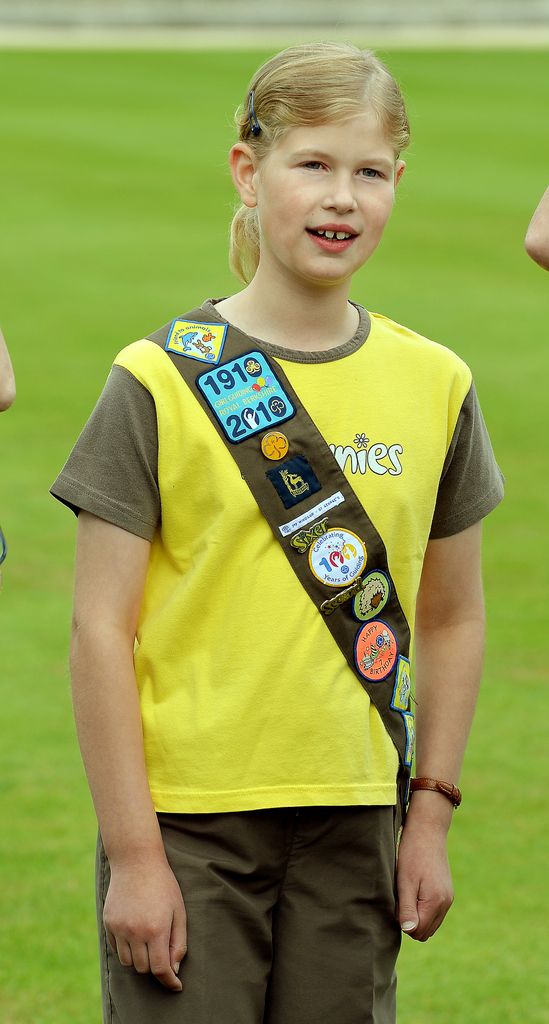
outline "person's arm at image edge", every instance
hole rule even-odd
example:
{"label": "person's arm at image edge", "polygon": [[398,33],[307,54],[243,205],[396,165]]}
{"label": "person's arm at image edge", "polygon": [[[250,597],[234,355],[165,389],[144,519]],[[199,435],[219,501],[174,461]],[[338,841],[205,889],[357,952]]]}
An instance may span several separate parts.
{"label": "person's arm at image edge", "polygon": [[525,248],[529,256],[543,268],[549,271],[549,187],[545,192],[530,222],[525,239]]}
{"label": "person's arm at image edge", "polygon": [[104,920],[110,943],[124,965],[143,973],[150,971],[167,987],[179,991],[182,985],[175,973],[186,951],[186,923],[184,903],[179,887],[166,858],[146,776],[141,719],[133,659],[134,639],[150,551],[149,542],[81,510],[78,520],[75,593],[71,654],[74,711],[81,750],[111,872],[111,879],[104,909]]}
{"label": "person's arm at image edge", "polygon": [[14,373],[11,361],[5,340],[1,330],[0,331],[0,412],[8,409],[14,402],[16,395],[16,389]]}
{"label": "person's arm at image edge", "polygon": [[[458,534],[429,542],[426,551],[416,611],[416,777],[428,777],[457,784],[476,703],[482,670],[485,624],[481,563],[482,526],[481,521]],[[431,791],[414,791],[400,845],[397,872],[400,923],[414,939],[428,939],[441,924],[453,900],[453,894],[446,844],[453,811],[452,803],[440,793]]]}

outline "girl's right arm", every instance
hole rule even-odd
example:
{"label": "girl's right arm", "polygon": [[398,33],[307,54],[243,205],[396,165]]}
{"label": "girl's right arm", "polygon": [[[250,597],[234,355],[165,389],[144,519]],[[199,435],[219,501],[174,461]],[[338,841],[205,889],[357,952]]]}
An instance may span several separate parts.
{"label": "girl's right arm", "polygon": [[124,966],[133,967],[140,973],[152,972],[163,985],[178,992],[183,987],[176,973],[186,950],[186,913],[180,888],[167,860],[147,781],[137,687],[133,659],[134,639],[150,553],[149,542],[81,510],[78,521],[75,595],[71,653],[74,710],[81,750],[112,876],[104,907],[104,921],[109,941]]}
{"label": "girl's right arm", "polygon": [[16,396],[16,390],[14,373],[8,350],[1,329],[0,331],[0,412],[4,411],[10,407],[14,401]]}

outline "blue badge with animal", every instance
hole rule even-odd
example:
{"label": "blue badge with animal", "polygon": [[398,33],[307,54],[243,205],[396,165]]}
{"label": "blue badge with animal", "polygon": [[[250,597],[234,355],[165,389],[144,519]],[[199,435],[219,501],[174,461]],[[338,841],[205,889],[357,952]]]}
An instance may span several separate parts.
{"label": "blue badge with animal", "polygon": [[285,508],[289,508],[304,500],[321,489],[321,484],[306,457],[301,455],[296,455],[275,468],[267,472],[266,475],[273,485],[283,503]]}
{"label": "blue badge with animal", "polygon": [[175,319],[171,325],[165,345],[166,351],[173,352],[185,357],[214,365],[219,362],[222,352],[229,324],[209,323],[197,323],[179,319]]}
{"label": "blue badge with animal", "polygon": [[257,351],[251,351],[198,376],[196,384],[217,419],[229,441],[233,444],[237,444],[256,434],[263,432],[266,428],[276,426],[294,416],[296,411],[291,399],[263,354]]}

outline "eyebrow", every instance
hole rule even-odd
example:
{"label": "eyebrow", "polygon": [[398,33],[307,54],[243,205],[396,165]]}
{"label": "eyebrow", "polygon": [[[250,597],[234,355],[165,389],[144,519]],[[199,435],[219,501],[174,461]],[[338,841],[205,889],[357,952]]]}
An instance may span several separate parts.
{"label": "eyebrow", "polygon": [[[305,157],[317,158],[323,160],[332,160],[333,156],[323,151],[312,148],[306,148],[295,152],[290,155],[291,161]],[[385,157],[377,156],[371,156],[358,162],[362,168],[373,164],[381,166],[387,169],[393,169],[393,163]]]}

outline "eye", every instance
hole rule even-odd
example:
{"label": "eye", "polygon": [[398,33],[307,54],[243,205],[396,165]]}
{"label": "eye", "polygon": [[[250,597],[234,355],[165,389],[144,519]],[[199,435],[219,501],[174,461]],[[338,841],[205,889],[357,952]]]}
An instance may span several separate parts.
{"label": "eye", "polygon": [[367,167],[361,169],[361,176],[372,178],[381,178],[384,176],[376,169]]}
{"label": "eye", "polygon": [[322,168],[323,164],[319,161],[316,161],[313,160],[305,162],[300,166],[302,166],[307,168],[316,169]]}

